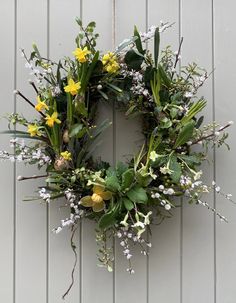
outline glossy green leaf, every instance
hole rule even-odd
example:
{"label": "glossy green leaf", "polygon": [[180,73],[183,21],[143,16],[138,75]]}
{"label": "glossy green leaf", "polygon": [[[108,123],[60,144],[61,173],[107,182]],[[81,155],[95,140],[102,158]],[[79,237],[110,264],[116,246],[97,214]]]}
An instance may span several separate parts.
{"label": "glossy green leaf", "polygon": [[125,207],[128,211],[132,210],[134,208],[134,204],[133,203],[130,199],[126,198],[123,198],[122,200]]}
{"label": "glossy green leaf", "polygon": [[138,54],[135,50],[132,49],[128,51],[125,56],[125,60],[124,58],[126,64],[127,64],[129,68],[137,70],[140,69],[142,63],[144,59],[142,58],[144,57],[140,55],[142,54]]}
{"label": "glossy green leaf", "polygon": [[106,229],[111,226],[115,224],[116,220],[116,217],[119,212],[120,204],[118,203],[116,203],[114,207],[109,211],[103,215],[100,219],[98,223],[99,228],[102,229]]}

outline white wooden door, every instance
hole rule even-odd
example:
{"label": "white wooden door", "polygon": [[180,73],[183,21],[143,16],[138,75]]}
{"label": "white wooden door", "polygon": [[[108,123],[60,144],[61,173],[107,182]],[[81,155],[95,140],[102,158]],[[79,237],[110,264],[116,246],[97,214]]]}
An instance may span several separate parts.
{"label": "white wooden door", "polygon": [[[194,61],[214,72],[201,92],[207,98],[206,121],[216,120],[221,123],[235,119],[236,47],[236,28],[234,19],[236,3],[232,0],[53,0],[0,0],[0,7],[0,88],[1,116],[16,109],[26,115],[33,115],[28,107],[12,94],[13,90],[18,88],[32,98],[33,92],[27,82],[29,76],[19,52],[20,46],[29,52],[34,41],[45,55],[57,59],[62,56],[71,54],[77,29],[75,17],[80,16],[85,22],[95,20],[100,34],[99,47],[106,52],[132,33],[134,23],[142,31],[146,31],[149,26],[158,24],[160,20],[174,22],[174,26],[163,34],[162,45],[170,44],[177,49],[180,38],[184,37],[181,65]],[[152,246],[149,257],[144,257],[137,250],[135,258],[135,275],[129,276],[126,272],[119,246],[116,242],[116,255],[115,272],[111,274],[96,266],[96,244],[94,238],[94,224],[85,221],[78,230],[76,242],[78,247],[79,263],[76,272],[76,284],[65,301],[72,303],[126,303],[130,302],[151,303],[236,303],[235,279],[236,273],[236,207],[223,199],[218,195],[211,195],[208,202],[228,218],[229,224],[220,222],[213,214],[200,206],[184,205],[181,210],[176,210],[174,217],[153,228]],[[69,244],[69,231],[54,235],[51,231],[65,215],[64,210],[59,210],[60,202],[53,202],[47,207],[37,202],[22,202],[24,196],[30,195],[37,186],[37,182],[17,183],[16,179],[17,175],[29,175],[35,172],[35,168],[13,163],[2,162],[0,168],[0,218],[0,294],[1,302],[10,303],[55,303],[62,302],[61,296],[70,282],[70,271],[73,264],[73,256]],[[107,117],[113,122],[113,126],[107,131],[102,145],[96,153],[112,163],[132,152],[140,137],[138,121],[128,121],[120,114],[105,106],[100,106],[100,119]],[[236,146],[235,125],[230,130],[230,153],[223,149],[209,152],[214,165],[204,167],[207,182],[214,180],[227,192],[231,192],[236,198],[236,167],[235,158]],[[1,135],[0,144],[1,151],[9,148],[9,138]],[[2,119],[0,123],[1,130],[6,129],[6,122]]]}

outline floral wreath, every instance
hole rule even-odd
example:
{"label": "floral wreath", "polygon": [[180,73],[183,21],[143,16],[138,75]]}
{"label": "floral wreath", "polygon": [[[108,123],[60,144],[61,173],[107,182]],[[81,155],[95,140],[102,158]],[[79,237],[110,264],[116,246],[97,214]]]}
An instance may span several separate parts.
{"label": "floral wreath", "polygon": [[[169,46],[159,52],[160,34],[172,25],[160,23],[160,27],[152,26],[147,33],[139,33],[135,26],[133,37],[122,42],[115,51],[101,55],[96,48],[97,35],[94,21],[84,27],[81,20],[77,19],[80,30],[76,40],[76,48],[73,52],[74,58],[65,57],[57,63],[42,57],[36,45],[33,45],[33,51],[28,58],[22,48],[21,52],[35,80],[30,82],[36,93],[36,102],[32,102],[19,91],[14,91],[38,112],[38,118],[30,120],[17,113],[7,115],[9,130],[4,132],[16,136],[10,141],[15,153],[1,152],[0,158],[21,161],[30,164],[37,164],[39,168],[46,167],[46,175],[27,177],[18,176],[18,180],[45,177],[45,186],[39,188],[39,198],[50,204],[51,200],[64,197],[64,203],[70,211],[69,217],[64,219],[53,231],[58,234],[64,227],[70,227],[72,231],[71,246],[76,256],[76,248],[72,238],[81,219],[87,218],[97,222],[96,239],[99,245],[98,259],[101,265],[112,271],[113,260],[112,238],[118,238],[128,265],[127,272],[134,273],[131,262],[133,245],[140,245],[141,251],[144,255],[148,254],[151,242],[145,239],[150,232],[150,225],[161,222],[170,215],[173,208],[181,206],[184,200],[175,198],[183,197],[191,203],[200,204],[211,210],[222,220],[226,221],[225,217],[220,214],[205,201],[203,196],[213,189],[231,201],[231,195],[223,193],[213,180],[211,187],[202,181],[202,171],[198,168],[207,158],[208,148],[226,145],[225,140],[228,136],[225,129],[231,125],[232,120],[222,127],[215,122],[202,127],[203,117],[198,115],[206,105],[206,99],[197,97],[197,92],[209,76],[206,71],[194,63],[183,67],[179,66],[181,47],[183,40],[181,40],[178,51],[174,53]],[[129,118],[139,115],[142,120],[143,144],[136,155],[125,163],[119,162],[115,167],[92,156],[97,144],[97,140],[111,123],[107,120],[96,126],[97,105],[103,101],[110,105],[114,99],[115,106]],[[150,39],[154,39],[154,52],[145,48]],[[26,127],[25,131],[14,130],[16,125]],[[25,142],[24,138],[33,140]],[[72,282],[64,298],[72,286]],[[196,151],[195,145],[200,146]]]}

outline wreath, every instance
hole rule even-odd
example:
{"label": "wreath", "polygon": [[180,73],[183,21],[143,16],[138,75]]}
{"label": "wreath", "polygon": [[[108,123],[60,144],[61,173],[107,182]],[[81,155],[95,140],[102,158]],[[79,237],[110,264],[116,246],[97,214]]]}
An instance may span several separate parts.
{"label": "wreath", "polygon": [[[37,164],[39,169],[46,166],[46,174],[29,177],[18,176],[18,180],[45,177],[45,186],[39,188],[38,197],[47,203],[64,196],[64,203],[70,214],[53,231],[58,234],[63,228],[68,227],[72,230],[71,246],[76,255],[76,248],[72,238],[81,219],[89,218],[97,223],[96,240],[99,245],[98,259],[102,266],[112,271],[113,258],[112,238],[118,238],[128,263],[127,272],[134,273],[131,262],[133,245],[140,245],[141,251],[146,256],[152,243],[146,238],[150,231],[150,225],[161,222],[170,215],[173,208],[181,206],[184,200],[176,198],[183,197],[190,203],[199,204],[211,210],[222,220],[227,220],[205,201],[203,195],[213,190],[231,200],[231,195],[222,193],[214,181],[209,186],[203,182],[200,166],[207,158],[207,152],[210,147],[229,146],[224,142],[228,135],[225,131],[232,123],[231,121],[222,126],[215,122],[202,126],[204,116],[199,116],[206,104],[204,97],[197,97],[198,90],[210,75],[195,63],[180,68],[181,39],[178,51],[174,53],[169,46],[159,52],[160,34],[172,25],[161,23],[159,27],[152,26],[147,33],[140,33],[135,26],[133,37],[122,42],[115,51],[102,54],[95,48],[98,35],[95,31],[95,21],[85,26],[77,19],[80,30],[76,40],[76,47],[73,53],[74,58],[66,57],[57,62],[43,57],[35,44],[29,58],[22,48],[21,52],[26,61],[26,66],[34,77],[30,83],[36,94],[35,101],[30,101],[21,91],[14,91],[39,113],[36,119],[29,120],[17,113],[7,115],[9,130],[4,132],[15,136],[10,140],[15,153],[1,152],[1,158],[20,161],[30,164]],[[93,157],[93,153],[104,130],[112,124],[106,119],[98,126],[96,116],[98,105],[103,101],[109,106],[115,105],[116,109],[122,111],[127,118],[140,116],[142,123],[143,143],[138,153],[124,163],[120,162],[115,166]],[[150,39],[154,39],[154,51],[145,48]],[[16,125],[24,126],[24,130],[15,130]]]}

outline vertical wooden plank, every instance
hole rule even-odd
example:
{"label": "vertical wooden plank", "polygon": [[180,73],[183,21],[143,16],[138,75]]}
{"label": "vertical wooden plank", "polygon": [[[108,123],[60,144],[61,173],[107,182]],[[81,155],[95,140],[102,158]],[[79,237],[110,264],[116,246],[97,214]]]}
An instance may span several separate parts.
{"label": "vertical wooden plank", "polygon": [[[183,303],[204,301],[209,302],[214,302],[214,217],[212,212],[199,205],[190,205],[185,203],[183,209],[183,299]],[[212,63],[212,13],[211,0],[201,0],[197,1],[191,0],[182,0],[182,34],[184,41],[182,51],[182,59],[181,64],[184,66],[191,62],[195,62],[206,69],[209,73],[213,70]],[[208,102],[203,114],[205,115],[204,124],[211,123],[213,119],[212,76],[206,82],[202,89],[198,93],[199,97],[204,96]],[[207,185],[211,185],[213,178],[213,170],[214,166],[212,165],[213,155],[212,151],[209,151],[209,157],[210,163],[205,163],[201,168],[204,174],[204,181]],[[213,206],[213,195],[210,194],[203,200]],[[202,16],[199,23],[199,13]],[[198,14],[194,13],[198,10]]]}
{"label": "vertical wooden plank", "polygon": [[[235,120],[235,96],[234,89],[236,81],[236,76],[235,72],[236,60],[235,54],[236,50],[236,45],[235,40],[236,30],[233,15],[236,8],[236,3],[233,1],[228,1],[226,6],[221,1],[217,0],[213,2],[214,4],[214,35],[215,47],[214,51],[215,79],[215,119],[222,124],[230,120]],[[216,273],[217,277],[216,294],[216,302],[223,302],[232,303],[235,301],[236,293],[234,278],[236,274],[236,261],[235,257],[236,251],[236,239],[235,235],[236,223],[236,215],[235,206],[225,200],[220,196],[216,194],[216,206],[219,212],[226,216],[229,220],[229,224],[224,224],[216,220]],[[235,176],[236,172],[235,159],[236,147],[235,124],[229,130],[230,136],[228,142],[231,148],[229,153],[224,147],[216,151],[216,181],[224,192],[233,194],[234,201],[236,196],[236,181]]]}
{"label": "vertical wooden plank", "polygon": [[[141,248],[137,245],[131,252],[133,256],[131,262],[135,273],[131,275],[126,271],[129,266],[127,259],[123,254],[123,250],[118,239],[116,243],[115,283],[115,302],[119,303],[126,302],[146,302],[147,298],[147,257],[141,254]],[[116,19],[116,26],[115,37],[116,45],[120,44],[123,40],[133,36],[134,24],[142,32],[146,32],[146,0],[140,0],[135,1],[128,0],[120,0],[116,2],[116,9],[115,13]],[[135,152],[137,153],[143,142],[143,137],[141,133],[141,121],[138,119],[126,119],[123,112],[116,111],[116,119],[115,123],[116,133],[116,140],[114,146],[116,153],[116,161],[125,161],[132,158]],[[137,287],[140,287],[140,291],[137,291]]]}
{"label": "vertical wooden plank", "polygon": [[[0,296],[4,302],[13,302],[14,292],[14,266],[13,262],[14,254],[14,179],[14,169],[13,164],[8,161],[5,162],[1,161],[0,178],[0,186],[1,196],[0,211],[2,215],[0,222],[1,253],[0,264],[1,272],[5,274],[0,275]],[[0,32],[0,38],[4,43],[1,49],[0,63],[2,71],[1,70],[2,77],[0,85],[1,97],[1,116],[14,111],[14,98],[12,92],[14,88],[14,60],[15,51],[14,38],[15,10],[14,1],[0,2],[1,21]],[[10,150],[9,144],[10,136],[1,135],[0,146],[0,150]],[[7,129],[7,121],[4,119],[0,119],[0,130],[3,131]],[[6,27],[8,31],[6,36]]]}
{"label": "vertical wooden plank", "polygon": [[[82,303],[88,303],[92,302],[96,303],[105,302],[113,302],[113,273],[108,273],[106,269],[100,268],[97,265],[98,263],[96,255],[98,247],[95,241],[95,229],[96,225],[92,222],[88,220],[84,220],[83,225],[82,240],[83,244],[82,251],[82,290]],[[99,0],[95,1],[91,0],[87,0],[82,2],[82,18],[84,25],[91,21],[95,21],[97,25],[97,31],[100,35],[97,47],[104,53],[111,49],[112,45],[112,0]],[[101,157],[103,161],[107,161],[112,164],[113,160],[113,127],[108,128],[101,137],[102,143],[96,150],[94,157]],[[98,115],[97,124],[101,123],[103,120],[107,119],[112,122],[113,120],[113,114],[112,105],[101,101],[98,107]]]}
{"label": "vertical wooden plank", "polygon": [[[71,248],[70,243],[71,232],[70,229],[65,229],[58,234],[52,233],[52,229],[60,225],[62,219],[69,217],[69,210],[67,207],[63,207],[65,201],[64,198],[51,202],[50,208],[49,225],[49,303],[59,302],[63,302],[62,298],[61,298],[71,283],[71,273],[74,263],[74,255]],[[80,14],[80,1],[76,0],[71,0],[70,2],[63,0],[50,0],[49,12],[49,58],[57,61],[66,56],[73,57],[72,52],[76,47],[75,40],[78,30],[78,26],[75,20]],[[79,261],[75,273],[75,282],[71,290],[65,300],[72,303],[80,302],[80,285],[79,272],[81,269],[81,265]],[[78,229],[74,240],[77,247],[78,260],[80,259],[80,232]]]}
{"label": "vertical wooden plank", "polygon": [[[46,211],[45,207],[36,202],[21,202],[26,195],[31,196],[38,186],[38,182],[23,182],[17,184],[17,208],[16,255],[16,298],[18,303],[25,302],[27,296],[27,301],[42,302],[46,302]],[[32,48],[32,43],[36,42],[42,51],[46,52],[47,24],[47,1],[25,0],[18,0],[17,4],[17,50],[22,46],[28,54]],[[35,93],[28,83],[29,75],[29,71],[25,67],[25,63],[24,59],[20,57],[20,53],[17,53],[17,88],[21,91],[34,102],[36,98]],[[37,116],[36,111],[29,107],[18,95],[17,100],[17,111],[24,114],[27,118],[31,119]],[[27,176],[38,173],[37,167],[26,167],[21,162],[17,166],[17,175]]]}
{"label": "vertical wooden plank", "polygon": [[[151,240],[153,245],[150,250],[149,263],[149,303],[160,302],[181,302],[181,253],[181,216],[180,209],[175,209],[173,212],[173,218],[167,219],[158,226],[152,226],[152,236]],[[173,1],[160,1],[148,0],[148,26],[154,25],[158,25],[161,20],[164,22],[175,23],[173,26],[161,34],[161,50],[169,44],[175,52],[178,48],[180,34],[179,29],[179,0]]]}

